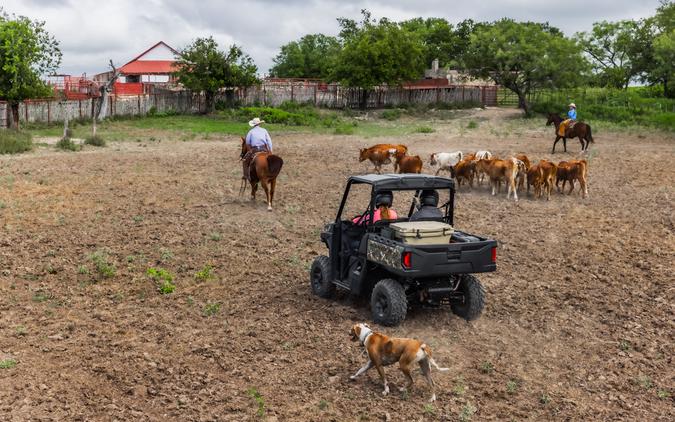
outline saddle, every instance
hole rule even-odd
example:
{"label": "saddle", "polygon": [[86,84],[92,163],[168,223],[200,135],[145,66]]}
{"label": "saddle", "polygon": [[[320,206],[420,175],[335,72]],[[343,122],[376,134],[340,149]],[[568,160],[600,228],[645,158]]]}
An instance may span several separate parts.
{"label": "saddle", "polygon": [[570,137],[572,129],[573,129],[577,122],[573,120],[569,119],[567,119],[562,122],[561,123],[559,129],[559,135],[565,137]]}

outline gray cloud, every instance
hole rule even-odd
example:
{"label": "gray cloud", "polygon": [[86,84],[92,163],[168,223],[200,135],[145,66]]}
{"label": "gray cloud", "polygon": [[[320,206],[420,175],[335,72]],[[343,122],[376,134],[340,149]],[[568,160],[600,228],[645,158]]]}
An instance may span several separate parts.
{"label": "gray cloud", "polygon": [[454,24],[468,17],[477,21],[488,21],[508,17],[518,20],[546,21],[570,35],[591,28],[593,22],[604,20],[637,19],[653,15],[659,4],[658,0],[635,1],[623,0],[570,0],[563,2],[552,2],[528,0],[497,0],[466,2],[456,2],[444,0],[428,0],[424,2],[397,0],[274,0],[228,1],[204,0],[194,3],[181,0],[159,0],[102,2],[98,0],[4,0],[4,10],[46,22],[46,27],[59,41],[64,54],[61,72],[70,74],[95,73],[105,71],[109,58],[122,65],[161,39],[178,50],[196,38],[212,35],[223,48],[235,42],[254,58],[261,73],[267,72],[280,46],[305,34],[320,32],[335,36],[339,31],[336,17],[360,18],[360,9],[369,9],[375,18],[386,17],[396,20],[418,17],[444,17]]}

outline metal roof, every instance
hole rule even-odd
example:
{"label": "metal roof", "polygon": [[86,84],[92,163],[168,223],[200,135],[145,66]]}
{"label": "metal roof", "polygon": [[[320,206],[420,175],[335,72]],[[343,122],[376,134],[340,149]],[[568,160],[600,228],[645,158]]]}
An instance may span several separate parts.
{"label": "metal roof", "polygon": [[175,61],[157,60],[139,60],[128,63],[120,69],[120,73],[124,75],[145,74],[169,74],[176,71]]}
{"label": "metal roof", "polygon": [[454,189],[455,185],[453,180],[448,178],[421,174],[365,174],[367,175],[350,176],[349,181],[356,184],[363,183],[372,185],[377,190],[396,190],[429,189]]}

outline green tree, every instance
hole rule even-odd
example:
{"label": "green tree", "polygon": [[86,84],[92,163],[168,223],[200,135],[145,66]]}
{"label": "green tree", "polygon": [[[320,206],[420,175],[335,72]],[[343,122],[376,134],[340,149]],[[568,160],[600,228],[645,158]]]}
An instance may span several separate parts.
{"label": "green tree", "polygon": [[578,46],[572,41],[564,37],[558,29],[550,27],[546,24],[528,22],[519,23],[509,19],[503,19],[494,23],[481,25],[471,36],[471,42],[468,50],[464,57],[464,64],[467,70],[473,77],[490,78],[500,85],[516,93],[519,99],[519,104],[527,116],[531,113],[527,99],[528,95],[534,89],[548,87],[561,87],[573,85],[585,70],[586,64]]}
{"label": "green tree", "polygon": [[311,34],[303,36],[299,41],[293,41],[281,47],[281,51],[273,60],[275,64],[270,70],[270,75],[274,77],[295,78],[317,78],[324,79],[328,78],[332,69],[333,63],[339,53],[341,47],[337,38],[320,34]]}
{"label": "green tree", "polygon": [[25,99],[49,96],[53,93],[46,83],[41,80],[42,76],[54,73],[60,63],[62,55],[58,47],[58,43],[44,28],[44,22],[32,21],[26,17],[9,16],[0,7],[0,98],[8,102],[10,107],[11,113],[10,125],[18,127],[19,116],[18,111],[19,103]]}
{"label": "green tree", "polygon": [[675,3],[671,1],[663,1],[658,9],[656,14],[652,20],[653,24],[654,36],[650,51],[652,60],[650,62],[645,76],[643,80],[655,83],[661,83],[663,86],[664,95],[670,98],[675,98],[675,86],[672,85],[675,78],[675,42]]}
{"label": "green tree", "polygon": [[[256,74],[257,68],[250,57],[242,51],[240,47],[232,44],[227,53],[220,50],[217,43],[211,36],[207,38],[198,38],[179,53],[176,64],[177,70],[175,74],[179,82],[188,89],[198,92],[204,92],[205,96],[206,112],[212,112],[215,107],[215,95],[220,89],[225,88],[245,87],[250,86],[258,82]],[[228,100],[232,100],[233,90],[228,90]]]}
{"label": "green tree", "polygon": [[401,27],[419,37],[423,45],[424,51],[424,56],[423,61],[428,66],[434,59],[438,59],[440,67],[456,67],[469,45],[471,33],[475,30],[476,25],[471,19],[467,19],[459,23],[455,28],[443,18],[415,18],[401,23]]}
{"label": "green tree", "polygon": [[363,22],[357,23],[353,20],[341,18],[338,20],[342,29],[340,35],[343,47],[337,59],[330,79],[338,81],[344,86],[362,88],[360,103],[361,109],[366,107],[369,94],[373,87],[383,84],[392,85],[399,85],[405,81],[417,79],[422,75],[425,67],[423,60],[423,45],[418,37],[403,29],[400,25],[385,18],[376,21],[370,19],[370,13],[363,10]]}
{"label": "green tree", "polygon": [[638,21],[632,20],[624,20],[616,22],[609,22],[605,21],[594,23],[591,31],[578,33],[576,38],[590,60],[599,85],[626,89],[630,82],[646,71],[646,66],[651,60],[649,53],[652,40],[651,25],[649,20]]}

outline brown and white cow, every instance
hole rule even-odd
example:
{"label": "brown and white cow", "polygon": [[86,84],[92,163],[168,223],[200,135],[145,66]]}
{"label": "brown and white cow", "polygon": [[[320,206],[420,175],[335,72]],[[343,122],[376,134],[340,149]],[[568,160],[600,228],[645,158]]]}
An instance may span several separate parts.
{"label": "brown and white cow", "polygon": [[[477,168],[486,174],[490,179],[492,187],[492,195],[496,195],[496,194],[500,187],[500,183],[504,181],[508,187],[507,194],[507,200],[513,192],[514,196],[514,200],[518,202],[518,199],[515,182],[519,167],[519,160],[513,159],[504,160],[498,159],[482,159],[477,162]],[[525,165],[520,162],[520,165]]]}
{"label": "brown and white cow", "polygon": [[[362,162],[369,159],[373,164],[377,173],[381,173],[381,169],[382,165],[389,164],[392,162],[392,157],[396,158],[403,156],[407,153],[407,146],[403,145],[387,144],[378,144],[368,148],[360,149],[359,162]],[[397,162],[394,166],[395,173],[397,169]]]}

